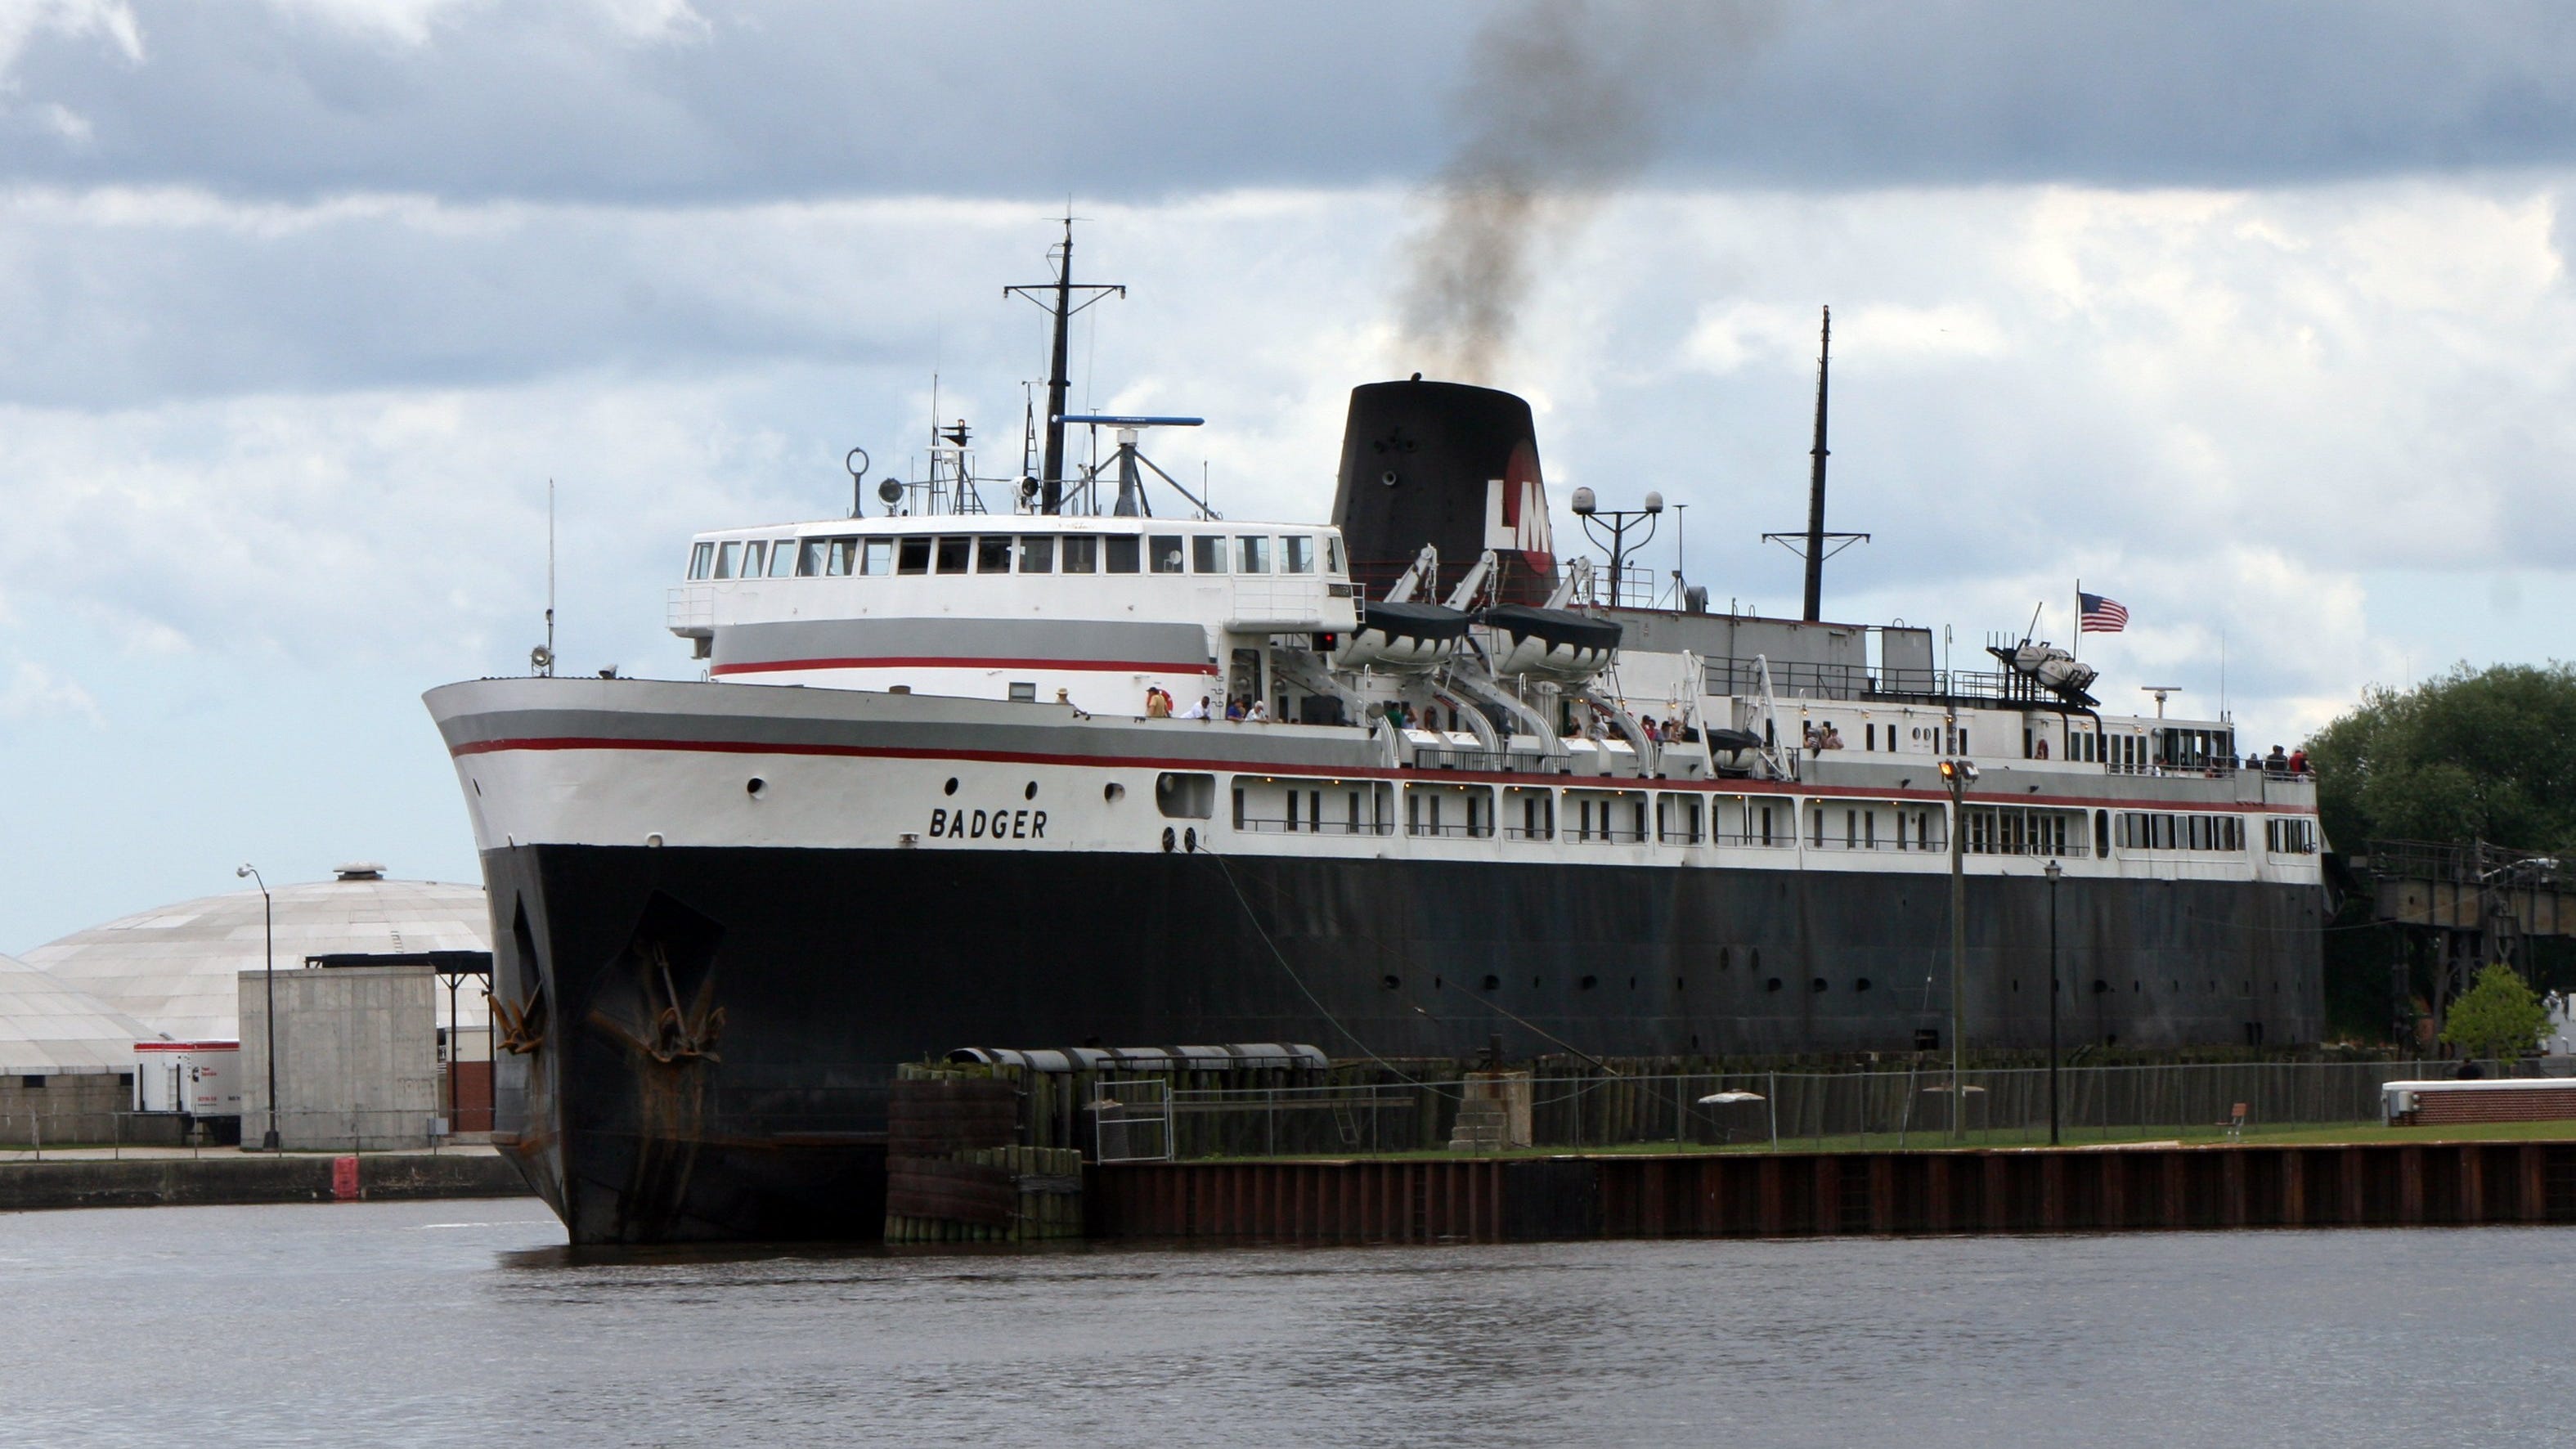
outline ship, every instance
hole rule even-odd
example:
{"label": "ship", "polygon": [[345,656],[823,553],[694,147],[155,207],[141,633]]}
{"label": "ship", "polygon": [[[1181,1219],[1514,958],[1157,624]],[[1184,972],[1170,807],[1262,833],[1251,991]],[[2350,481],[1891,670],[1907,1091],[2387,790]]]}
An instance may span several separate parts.
{"label": "ship", "polygon": [[[900,1065],[970,1048],[1109,1050],[1130,1043],[1287,1043],[1334,1058],[1684,1058],[1941,1050],[1960,1019],[1979,1050],[2047,1041],[2051,926],[2062,951],[2067,1040],[2141,1049],[2305,1042],[2322,1028],[2320,845],[2312,780],[2240,764],[2231,722],[2106,711],[2092,667],[2046,641],[1999,636],[1961,668],[1924,628],[1711,612],[1701,590],[1621,594],[1622,558],[1559,557],[1530,406],[1503,390],[1413,377],[1353,390],[1330,523],[1228,520],[1152,463],[1142,439],[1197,419],[1066,414],[1060,344],[1072,293],[1069,231],[1053,291],[1058,344],[1043,462],[1016,479],[979,478],[967,428],[944,428],[917,476],[854,486],[847,515],[702,532],[675,549],[666,623],[690,659],[680,678],[530,676],[455,682],[425,696],[458,775],[494,912],[497,1140],[580,1243],[871,1237],[884,1191],[888,1088]],[[1091,428],[1093,463],[1064,465],[1064,429]]]}

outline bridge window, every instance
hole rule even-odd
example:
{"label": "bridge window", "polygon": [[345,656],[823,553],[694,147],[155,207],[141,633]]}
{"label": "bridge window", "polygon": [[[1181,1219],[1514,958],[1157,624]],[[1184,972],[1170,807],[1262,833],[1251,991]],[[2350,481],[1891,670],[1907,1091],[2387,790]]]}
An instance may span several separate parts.
{"label": "bridge window", "polygon": [[1192,571],[1201,574],[1221,574],[1226,572],[1224,537],[1219,535],[1197,535],[1192,538]]}
{"label": "bridge window", "polygon": [[686,577],[692,580],[701,580],[707,578],[712,568],[714,545],[708,542],[698,542],[693,547]]}
{"label": "bridge window", "polygon": [[1020,541],[1020,572],[1032,574],[1052,573],[1055,556],[1056,538],[1050,535],[1023,536]]}
{"label": "bridge window", "polygon": [[737,577],[742,546],[739,542],[728,541],[721,544],[718,550],[713,578],[720,580]]}
{"label": "bridge window", "polygon": [[937,541],[935,571],[940,574],[959,574],[967,572],[971,540],[966,536],[942,536]]}
{"label": "bridge window", "polygon": [[771,560],[768,575],[773,578],[782,578],[790,576],[795,562],[795,539],[779,539],[772,544],[770,550]]}
{"label": "bridge window", "polygon": [[870,576],[883,576],[891,573],[895,550],[895,540],[883,538],[870,538],[861,545],[859,574]]}
{"label": "bridge window", "polygon": [[1304,535],[1292,535],[1282,539],[1282,572],[1293,574],[1308,574],[1314,572],[1315,558],[1313,537]]}
{"label": "bridge window", "polygon": [[1135,535],[1110,535],[1104,538],[1105,572],[1113,574],[1134,574],[1140,572],[1142,539]]}
{"label": "bridge window", "polygon": [[1177,574],[1183,572],[1183,550],[1182,537],[1178,535],[1157,535],[1150,538],[1151,571],[1158,574]]}
{"label": "bridge window", "polygon": [[1013,549],[1010,535],[979,535],[975,541],[976,573],[1010,573]]}
{"label": "bridge window", "polygon": [[1344,559],[1341,540],[1338,535],[1326,535],[1324,539],[1325,557],[1325,571],[1329,574],[1340,576],[1345,573]]}
{"label": "bridge window", "polygon": [[744,562],[741,576],[745,578],[760,578],[766,573],[766,541],[753,541],[744,545]]}
{"label": "bridge window", "polygon": [[896,573],[904,575],[917,575],[929,573],[932,541],[926,536],[909,536],[898,539],[897,564]]}
{"label": "bridge window", "polygon": [[801,541],[798,547],[795,565],[796,577],[820,577],[824,571],[824,554],[827,540],[810,538]]}
{"label": "bridge window", "polygon": [[[1098,570],[1099,539],[1086,535],[1066,536],[1062,542],[1062,571],[1068,574],[1091,574]],[[1133,572],[1132,564],[1126,571]]]}
{"label": "bridge window", "polygon": [[1251,574],[1268,573],[1270,569],[1270,539],[1262,536],[1244,536],[1237,539],[1237,572]]}
{"label": "bridge window", "polygon": [[849,538],[829,539],[826,571],[828,576],[842,577],[851,575],[855,570],[857,540]]}

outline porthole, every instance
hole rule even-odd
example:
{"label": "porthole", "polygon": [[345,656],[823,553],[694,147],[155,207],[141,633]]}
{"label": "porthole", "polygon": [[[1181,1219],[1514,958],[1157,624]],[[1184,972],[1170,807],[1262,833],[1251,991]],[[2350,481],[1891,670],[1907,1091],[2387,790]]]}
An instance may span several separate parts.
{"label": "porthole", "polygon": [[953,796],[958,792],[960,781],[955,777],[951,777],[946,780],[944,787],[944,794]]}
{"label": "porthole", "polygon": [[1532,987],[1534,990],[1543,988],[1543,978],[1533,976],[1532,981]]}
{"label": "porthole", "polygon": [[1381,977],[1381,988],[1388,991],[1394,991],[1400,988],[1400,978],[1392,974],[1388,974]]}
{"label": "porthole", "polygon": [[1855,992],[1868,992],[1872,986],[1870,978],[1862,977],[1855,980],[1853,988]]}
{"label": "porthole", "polygon": [[1122,784],[1115,782],[1110,782],[1103,787],[1103,795],[1104,801],[1113,803],[1121,799],[1125,792]]}
{"label": "porthole", "polygon": [[1499,977],[1495,975],[1488,975],[1483,978],[1482,989],[1490,992],[1499,989],[1500,983]]}
{"label": "porthole", "polygon": [[1186,851],[1194,853],[1198,844],[1195,827],[1184,829],[1184,847]]}
{"label": "porthole", "polygon": [[766,788],[765,778],[757,777],[752,777],[746,781],[746,791],[750,796],[757,797],[763,794]]}
{"label": "porthole", "polygon": [[1765,985],[1766,991],[1776,993],[1783,989],[1783,982],[1781,978],[1774,976],[1767,979]]}
{"label": "porthole", "polygon": [[1038,789],[1036,781],[1029,781],[1024,788],[1024,799],[1033,801]]}
{"label": "porthole", "polygon": [[1161,847],[1167,853],[1173,852],[1176,848],[1176,834],[1172,827],[1167,826],[1163,830],[1161,836]]}
{"label": "porthole", "polygon": [[1587,975],[1580,978],[1579,983],[1579,989],[1587,991],[1594,989],[1598,983],[1597,976]]}
{"label": "porthole", "polygon": [[1826,992],[1829,988],[1827,980],[1822,977],[1815,977],[1811,983],[1811,991],[1820,994]]}

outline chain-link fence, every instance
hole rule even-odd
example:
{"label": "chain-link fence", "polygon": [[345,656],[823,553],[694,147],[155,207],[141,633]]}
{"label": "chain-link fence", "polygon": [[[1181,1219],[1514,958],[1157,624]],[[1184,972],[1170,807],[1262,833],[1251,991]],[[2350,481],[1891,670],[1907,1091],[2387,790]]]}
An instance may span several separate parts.
{"label": "chain-link fence", "polygon": [[[0,1109],[0,1162],[38,1160],[56,1156],[148,1156],[260,1147],[271,1124],[264,1111],[233,1118],[172,1113]],[[481,1143],[488,1134],[455,1132],[453,1120],[434,1110],[348,1108],[322,1111],[280,1111],[275,1122],[283,1150],[338,1153],[432,1151],[466,1142]]]}

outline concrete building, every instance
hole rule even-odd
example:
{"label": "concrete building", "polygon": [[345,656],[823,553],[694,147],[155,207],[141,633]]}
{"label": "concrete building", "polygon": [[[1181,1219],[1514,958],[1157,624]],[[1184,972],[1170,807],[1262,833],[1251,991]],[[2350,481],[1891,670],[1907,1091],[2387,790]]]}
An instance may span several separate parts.
{"label": "concrete building", "polygon": [[[24,962],[143,1024],[143,1037],[182,1041],[239,1040],[237,974],[265,966],[261,895],[254,889],[192,900],[140,913],[66,936],[23,953]],[[317,955],[490,951],[489,919],[481,886],[386,879],[379,865],[342,866],[332,881],[274,887],[275,965],[282,976]],[[486,1057],[486,1007],[477,989],[458,992],[458,1055],[467,1061]],[[442,998],[437,1027],[446,1028],[446,1003]]]}
{"label": "concrete building", "polygon": [[134,1043],[147,1034],[138,1022],[16,958],[0,955],[0,1144],[95,1142],[116,1140],[116,1117],[130,1101],[135,1070]]}
{"label": "concrete building", "polygon": [[[386,1150],[430,1145],[432,1119],[445,1116],[437,1037],[439,980],[427,965],[324,966],[278,972],[275,977],[276,1125],[286,1150]],[[263,971],[248,970],[237,974],[243,1142],[260,1144],[270,1122],[267,1000],[271,983]]]}

